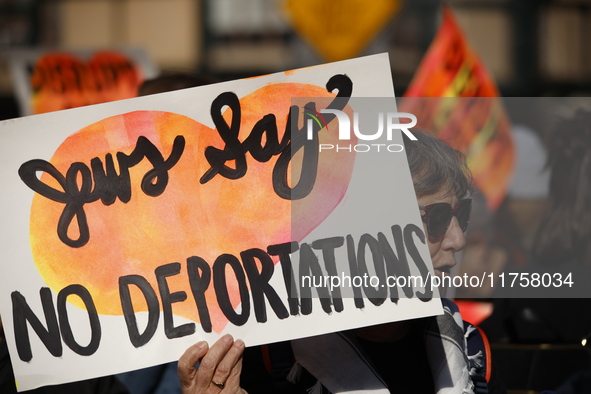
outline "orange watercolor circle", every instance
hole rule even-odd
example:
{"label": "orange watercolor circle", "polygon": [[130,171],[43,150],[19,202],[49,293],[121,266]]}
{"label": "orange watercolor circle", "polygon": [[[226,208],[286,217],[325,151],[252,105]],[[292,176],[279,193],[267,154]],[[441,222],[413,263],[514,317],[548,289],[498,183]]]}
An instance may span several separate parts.
{"label": "orange watercolor circle", "polygon": [[[137,111],[103,119],[80,130],[66,139],[56,151],[50,161],[64,175],[72,163],[81,162],[90,167],[91,158],[99,158],[104,164],[106,155],[121,152],[128,154],[135,148],[138,137],[145,136],[155,145],[166,159],[170,155],[174,138],[181,134],[187,143],[179,162],[169,171],[169,182],[164,192],[158,197],[147,196],[140,188],[141,178],[153,167],[146,159],[130,169],[131,199],[126,204],[118,200],[111,205],[104,205],[100,200],[84,205],[90,236],[88,243],[79,248],[71,248],[60,241],[56,230],[64,205],[37,194],[33,198],[30,223],[31,248],[36,267],[48,286],[56,292],[71,284],[80,284],[88,289],[100,315],[122,315],[118,283],[120,276],[141,274],[158,294],[158,286],[154,272],[157,267],[174,262],[181,263],[181,273],[167,278],[171,292],[185,291],[188,297],[186,301],[173,304],[173,312],[198,323],[199,317],[188,280],[185,261],[192,256],[200,256],[212,266],[219,254],[228,253],[238,257],[240,252],[252,248],[266,249],[269,245],[301,239],[327,217],[345,194],[352,172],[355,156],[328,154],[321,159],[315,188],[308,197],[293,204],[277,196],[272,186],[272,172],[277,156],[266,163],[258,163],[247,153],[248,170],[245,176],[234,181],[218,175],[203,185],[198,181],[210,167],[204,156],[205,147],[213,146],[223,150],[224,144],[217,131],[183,115],[154,111]],[[240,99],[242,114],[239,139],[243,141],[257,121],[265,114],[272,113],[276,115],[280,141],[283,135],[292,97],[334,97],[321,87],[292,83],[268,85]],[[215,332],[220,332],[228,321],[218,307],[211,283],[205,294]],[[140,292],[130,285],[135,312],[147,310]],[[227,287],[234,307],[238,307],[240,300],[236,281],[229,280]],[[320,132],[321,143],[338,143],[336,129],[334,133]],[[61,188],[53,178],[44,173],[40,180],[56,189]],[[77,238],[75,220],[69,229],[70,238]],[[74,296],[68,300],[82,308],[83,304],[77,304]]]}

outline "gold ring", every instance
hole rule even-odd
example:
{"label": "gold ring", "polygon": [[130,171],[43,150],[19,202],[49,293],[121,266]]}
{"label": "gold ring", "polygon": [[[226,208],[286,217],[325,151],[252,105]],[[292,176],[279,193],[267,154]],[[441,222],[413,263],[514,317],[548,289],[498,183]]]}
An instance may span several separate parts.
{"label": "gold ring", "polygon": [[224,383],[217,383],[219,382],[212,381],[211,383],[218,387],[218,388],[223,389],[225,385]]}

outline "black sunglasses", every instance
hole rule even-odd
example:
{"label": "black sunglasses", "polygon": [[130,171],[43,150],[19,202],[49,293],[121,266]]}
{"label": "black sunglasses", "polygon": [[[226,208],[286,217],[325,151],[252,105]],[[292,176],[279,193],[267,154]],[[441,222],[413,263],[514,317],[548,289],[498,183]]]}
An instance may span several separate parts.
{"label": "black sunglasses", "polygon": [[453,217],[455,215],[461,228],[464,233],[468,226],[471,209],[471,204],[472,200],[468,198],[460,200],[453,209],[449,203],[436,203],[425,206],[419,206],[419,209],[424,210],[425,214],[422,216],[422,220],[426,223],[428,234],[433,237],[441,237],[446,233]]}

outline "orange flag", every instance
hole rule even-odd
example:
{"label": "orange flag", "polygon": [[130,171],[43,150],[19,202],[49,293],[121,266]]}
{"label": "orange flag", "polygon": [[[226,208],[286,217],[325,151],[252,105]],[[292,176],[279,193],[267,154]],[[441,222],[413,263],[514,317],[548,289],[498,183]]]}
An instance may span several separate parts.
{"label": "orange flag", "polygon": [[417,127],[431,132],[465,154],[476,186],[484,194],[491,209],[496,209],[504,199],[509,185],[514,163],[514,150],[509,121],[502,104],[494,81],[477,55],[469,46],[467,41],[454,18],[450,8],[446,6],[443,9],[443,22],[404,96],[399,109],[415,114],[418,120]]}

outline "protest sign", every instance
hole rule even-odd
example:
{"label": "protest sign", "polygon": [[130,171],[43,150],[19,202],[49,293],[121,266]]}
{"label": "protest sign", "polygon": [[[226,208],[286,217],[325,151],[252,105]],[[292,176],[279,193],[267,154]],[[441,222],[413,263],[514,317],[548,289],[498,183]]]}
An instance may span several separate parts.
{"label": "protest sign", "polygon": [[367,7],[366,2],[359,0],[343,0],[339,2],[334,2],[330,0],[287,0],[282,3],[286,14],[294,30],[313,48],[325,59],[329,61],[334,61],[346,59],[356,56],[369,44],[401,8],[401,2],[397,0],[374,0],[371,7]]}
{"label": "protest sign", "polygon": [[[3,262],[0,266],[0,310],[19,390],[122,372],[176,360],[188,346],[202,339],[211,343],[228,332],[250,346],[441,313],[437,290],[425,285],[385,285],[385,273],[428,278],[433,272],[400,134],[411,115],[397,114],[387,54],[373,56],[259,77],[21,118],[0,123],[2,167],[0,171]],[[347,116],[354,133],[343,129]]]}
{"label": "protest sign", "polygon": [[136,97],[139,87],[144,80],[156,77],[158,70],[146,53],[140,49],[131,48],[123,50],[80,51],[23,49],[7,51],[7,58],[21,115],[38,114],[88,105]]}

